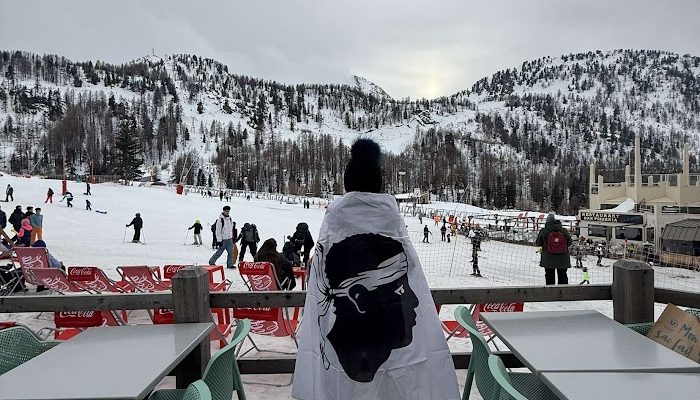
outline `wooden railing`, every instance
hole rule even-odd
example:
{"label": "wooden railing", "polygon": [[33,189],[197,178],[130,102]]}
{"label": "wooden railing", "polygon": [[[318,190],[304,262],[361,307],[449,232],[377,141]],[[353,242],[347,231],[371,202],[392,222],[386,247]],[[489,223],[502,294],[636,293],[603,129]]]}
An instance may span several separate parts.
{"label": "wooden railing", "polygon": [[[122,294],[59,295],[14,296],[0,297],[0,313],[46,312],[92,310],[125,310],[167,308],[174,309],[176,323],[195,322],[209,322],[211,318],[211,308],[304,306],[306,292],[300,291],[286,292],[209,292],[207,273],[201,267],[189,267],[180,271],[173,279],[173,292]],[[613,285],[597,285],[531,286],[478,288],[433,289],[432,294],[435,304],[476,304],[480,303],[598,301],[613,300],[614,319],[622,323],[632,323],[654,321],[654,303],[671,303],[681,306],[700,308],[700,293],[654,288],[654,270],[642,262],[621,259],[614,264]],[[241,372],[258,374],[283,373],[292,373],[294,369],[294,356],[278,356],[274,358],[260,357],[244,358],[239,360]],[[179,376],[178,383],[191,381],[204,367],[210,356],[209,341],[204,341],[176,371],[190,371],[188,376]],[[467,368],[470,353],[454,353],[453,358],[456,368]],[[522,367],[521,362],[510,353],[501,353],[508,367]]]}

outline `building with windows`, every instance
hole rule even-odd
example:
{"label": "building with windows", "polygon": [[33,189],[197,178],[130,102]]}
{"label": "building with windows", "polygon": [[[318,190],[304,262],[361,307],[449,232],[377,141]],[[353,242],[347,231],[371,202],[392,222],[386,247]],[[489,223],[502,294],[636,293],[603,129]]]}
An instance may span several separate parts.
{"label": "building with windows", "polygon": [[625,168],[625,178],[623,182],[605,182],[602,175],[596,176],[595,165],[590,165],[589,190],[589,209],[579,211],[579,225],[581,235],[596,240],[606,241],[610,244],[620,244],[626,241],[637,244],[646,243],[654,244],[656,249],[660,249],[663,229],[668,224],[689,219],[700,219],[700,174],[691,174],[689,170],[689,149],[687,143],[684,147],[682,172],[675,174],[642,174],[640,140],[638,136],[635,140],[634,161],[634,173],[628,164]]}

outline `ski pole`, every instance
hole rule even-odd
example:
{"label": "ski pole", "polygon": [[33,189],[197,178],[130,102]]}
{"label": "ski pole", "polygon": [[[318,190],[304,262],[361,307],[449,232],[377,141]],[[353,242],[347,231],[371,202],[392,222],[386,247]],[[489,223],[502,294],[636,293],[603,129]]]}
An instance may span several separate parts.
{"label": "ski pole", "polygon": [[185,240],[183,244],[184,245],[188,244],[187,243],[187,239],[189,235],[189,230],[188,228],[186,235]]}
{"label": "ski pole", "polygon": [[145,236],[145,229],[144,231],[143,228],[141,233],[143,237],[143,239],[142,243],[145,244],[147,243]]}
{"label": "ski pole", "polygon": [[126,236],[128,228],[129,227],[125,227],[124,235],[123,239],[123,243],[125,243]]}

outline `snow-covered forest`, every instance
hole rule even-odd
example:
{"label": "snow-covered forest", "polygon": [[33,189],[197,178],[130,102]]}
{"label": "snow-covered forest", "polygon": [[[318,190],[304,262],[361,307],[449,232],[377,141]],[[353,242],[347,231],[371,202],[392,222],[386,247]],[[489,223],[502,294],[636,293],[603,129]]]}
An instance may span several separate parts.
{"label": "snow-covered forest", "polygon": [[[617,50],[540,58],[482,79],[463,92],[434,99],[394,99],[381,88],[361,77],[352,77],[344,84],[291,85],[238,75],[219,62],[193,55],[150,56],[120,65],[97,62],[75,62],[60,56],[11,51],[0,52],[0,169],[53,176],[62,172],[64,144],[68,169],[71,173],[121,176],[135,172],[156,179],[219,187],[242,188],[291,193],[340,193],[349,146],[357,136],[376,138],[387,152],[384,167],[386,191],[430,190],[444,200],[464,202],[486,207],[573,211],[586,204],[588,164],[594,162],[607,178],[621,179],[636,135],[642,135],[644,169],[650,173],[678,170],[682,143],[689,142],[695,154],[700,147],[700,57],[658,51]],[[691,169],[698,170],[698,158],[691,156]]]}

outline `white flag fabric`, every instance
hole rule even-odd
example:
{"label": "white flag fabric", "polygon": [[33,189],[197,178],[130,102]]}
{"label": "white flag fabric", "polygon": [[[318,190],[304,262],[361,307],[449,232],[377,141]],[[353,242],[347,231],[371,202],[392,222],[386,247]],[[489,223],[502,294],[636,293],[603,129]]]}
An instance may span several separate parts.
{"label": "white flag fabric", "polygon": [[309,270],[309,282],[303,317],[300,330],[292,396],[301,400],[365,399],[398,400],[451,400],[460,398],[454,366],[429,289],[416,252],[411,243],[393,195],[351,192],[329,205],[321,228],[315,254]]}

